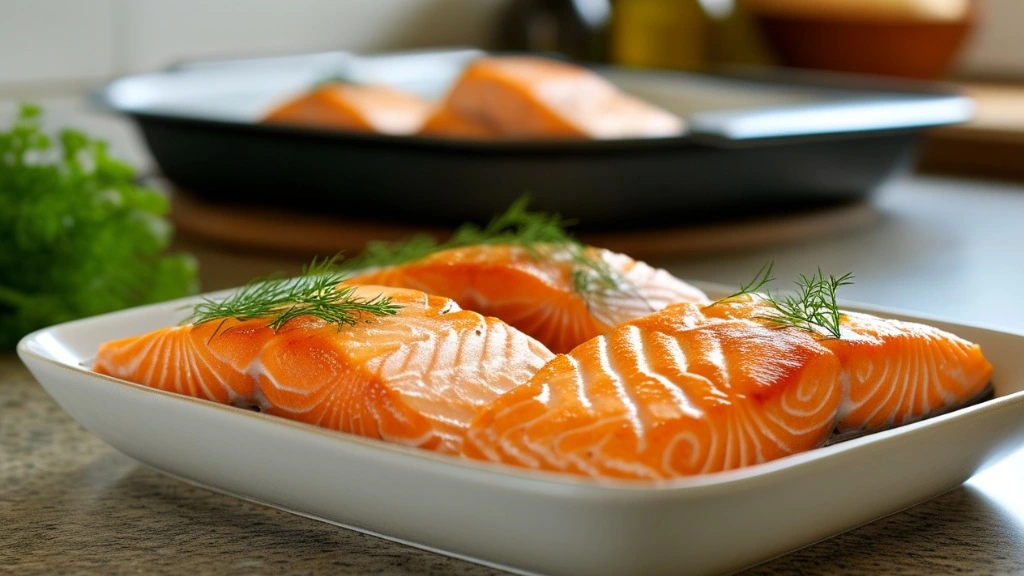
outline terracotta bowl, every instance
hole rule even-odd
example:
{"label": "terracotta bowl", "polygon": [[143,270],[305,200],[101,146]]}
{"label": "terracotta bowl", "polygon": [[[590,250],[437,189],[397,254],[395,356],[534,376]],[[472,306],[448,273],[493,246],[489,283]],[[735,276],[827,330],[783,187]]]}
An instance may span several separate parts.
{"label": "terracotta bowl", "polygon": [[807,17],[793,17],[763,14],[757,17],[760,28],[782,64],[786,66],[923,79],[934,79],[943,76],[950,68],[973,27],[974,19],[973,14],[959,21],[882,21],[830,20]]}

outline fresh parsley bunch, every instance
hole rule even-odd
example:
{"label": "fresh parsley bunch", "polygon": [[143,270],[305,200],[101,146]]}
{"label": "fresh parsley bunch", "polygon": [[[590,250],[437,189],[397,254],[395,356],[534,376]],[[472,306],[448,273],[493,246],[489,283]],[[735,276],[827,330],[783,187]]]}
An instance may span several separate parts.
{"label": "fresh parsley bunch", "polygon": [[172,229],[164,217],[168,210],[167,200],[159,192],[136,185],[133,167],[110,156],[106,144],[73,130],[63,130],[55,139],[41,130],[39,107],[24,104],[8,132],[0,132],[0,349],[12,348],[21,336],[35,329],[56,323],[141,304],[161,301],[193,293],[197,288],[195,260],[186,255],[165,256]]}

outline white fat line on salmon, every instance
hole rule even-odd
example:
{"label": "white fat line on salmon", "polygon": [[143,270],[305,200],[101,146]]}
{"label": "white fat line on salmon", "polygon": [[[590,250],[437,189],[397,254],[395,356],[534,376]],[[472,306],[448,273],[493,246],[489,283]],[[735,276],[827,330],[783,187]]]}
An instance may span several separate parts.
{"label": "white fat line on salmon", "polygon": [[[553,437],[549,443],[557,455],[577,464],[579,468],[591,475],[600,475],[600,470],[595,467],[595,463],[599,463],[596,457],[600,455],[599,444],[593,444],[584,450],[582,456],[577,451],[561,449],[561,445],[572,440],[575,436],[581,436],[585,438],[592,435],[591,432],[598,431],[606,427],[614,429],[622,425],[629,425],[626,417],[622,415],[614,415],[598,419],[588,425],[565,430]],[[560,468],[566,468],[567,464],[559,461],[556,465]],[[605,434],[601,436],[606,441],[613,434]]]}
{"label": "white fat line on salmon", "polygon": [[[780,408],[787,414],[800,417],[807,422],[807,427],[803,428],[795,428],[771,414],[766,415],[771,421],[776,423],[781,428],[795,436],[803,435],[817,429],[818,425],[813,417],[818,416],[822,414],[832,395],[827,393],[819,395],[819,402],[802,410],[797,410],[792,407],[788,400],[788,394],[784,394],[780,403]],[[832,392],[836,394],[841,394],[841,390]],[[799,404],[806,405],[806,401]],[[823,382],[821,386],[826,387]],[[833,388],[831,385],[826,388]]]}
{"label": "white fat line on salmon", "polygon": [[426,357],[426,364],[419,367],[422,374],[427,374],[437,369],[438,364],[442,358],[442,353],[446,352],[453,344],[451,340],[455,339],[454,345],[457,345],[458,335],[452,331],[448,331],[440,336],[436,333],[431,333],[430,344]]}
{"label": "white fat line on salmon", "polygon": [[[475,344],[477,335],[488,329],[486,321],[482,319],[478,319],[478,324],[474,328],[458,333],[453,329],[449,328],[450,332],[455,339],[454,346],[454,353],[449,355],[451,365],[457,367],[466,365],[477,366],[480,360],[476,358],[468,360],[464,358],[466,350],[470,352],[478,348]],[[472,364],[465,364],[468,362],[472,362]],[[445,342],[449,341],[446,337]]]}
{"label": "white fat line on salmon", "polygon": [[191,339],[186,336],[183,340],[181,354],[182,365],[179,371],[184,375],[185,379],[192,391],[192,396],[197,396],[198,391],[202,390],[204,398],[212,399],[216,397],[208,385],[206,379],[200,377],[196,369],[195,348]]}
{"label": "white fat line on salmon", "polygon": [[629,416],[629,421],[637,440],[637,452],[643,452],[646,448],[646,440],[645,429],[639,417],[639,412],[636,400],[628,389],[620,374],[611,366],[607,348],[608,342],[606,336],[601,336],[596,339],[598,350],[597,358],[600,368],[610,379],[618,397],[626,409]]}
{"label": "white fat line on salmon", "polygon": [[905,363],[901,365],[902,383],[899,387],[900,393],[897,401],[887,423],[887,427],[899,425],[900,411],[900,407],[905,406],[909,396],[913,394],[914,382],[913,375],[918,374],[915,369],[916,357],[911,348],[909,355],[905,352],[900,355],[907,359]]}
{"label": "white fat line on salmon", "polygon": [[267,399],[262,390],[263,383],[261,376],[266,378],[273,386],[279,387],[277,381],[265,368],[262,362],[261,355],[257,355],[254,359],[243,372],[252,379],[254,387],[252,398],[247,399],[239,398],[241,400],[249,402],[251,408],[254,406],[259,407],[261,411],[269,409],[272,405]]}
{"label": "white fat line on salmon", "polygon": [[571,356],[565,356],[572,368],[572,375],[577,398],[582,406],[589,412],[593,412],[593,406],[587,393],[585,382],[583,381],[581,368],[577,360]]}
{"label": "white fat line on salmon", "polygon": [[[484,454],[487,460],[498,463],[501,459],[500,454],[491,446],[499,446],[499,440],[492,429],[488,428],[483,430],[475,429],[471,429],[466,436],[466,442]],[[482,438],[487,440],[487,442],[481,441]]]}
{"label": "white fat line on salmon", "polygon": [[[917,380],[917,384],[914,386],[907,404],[908,409],[904,420],[927,414],[930,410],[930,406],[926,407],[928,393],[927,389],[931,380],[931,376],[936,373],[929,371],[929,355],[925,346],[926,340],[918,343],[914,346],[916,362],[919,376]],[[920,405],[920,410],[915,410],[915,404]]]}
{"label": "white fat line on salmon", "polygon": [[[968,358],[968,346],[966,342],[963,343],[957,342],[958,347],[947,350],[946,353],[954,355],[951,361],[943,363],[943,369],[946,373],[948,377],[958,383],[960,388],[966,387],[967,383],[967,378],[960,364]],[[943,400],[943,407],[946,408],[959,404],[955,392],[949,388],[941,387],[939,392]],[[955,370],[950,370],[947,366],[951,363],[958,368]]]}
{"label": "white fat line on salmon", "polygon": [[[632,326],[626,330],[625,338],[637,352],[636,359],[640,373],[652,379],[662,385],[672,398],[681,412],[696,418],[702,417],[703,411],[695,406],[681,387],[653,368],[649,362],[650,353],[649,353],[646,340],[641,337],[639,328]],[[658,332],[652,332],[651,339],[671,339],[668,335]]]}
{"label": "white fat line on salmon", "polygon": [[598,299],[592,299],[588,307],[591,314],[598,321],[609,326],[614,326],[628,320],[645,316],[656,311],[660,308],[648,304],[646,300],[642,300],[636,296],[604,296]]}
{"label": "white fat line on salmon", "polygon": [[146,340],[142,350],[133,355],[131,361],[119,370],[120,373],[125,374],[136,374],[143,360],[151,354],[153,347],[161,340],[158,338],[151,338]]}
{"label": "white fat line on salmon", "polygon": [[545,461],[556,469],[564,471],[570,469],[573,464],[581,471],[591,475],[599,474],[599,470],[589,463],[572,452],[564,452],[558,449],[557,443],[553,442],[548,442],[542,439],[537,441],[531,440],[528,435],[523,435],[523,441],[524,447],[530,449],[532,453],[540,457]]}
{"label": "white fat line on salmon", "polygon": [[[765,430],[763,420],[749,417],[737,419],[737,425],[740,430],[745,433],[745,438],[741,437],[740,453],[741,459],[740,466],[767,461],[764,452],[763,440],[768,440],[774,443],[783,453],[792,453],[793,451],[789,444],[782,440],[773,432]],[[751,414],[757,410],[750,409]]]}
{"label": "white fat line on salmon", "polygon": [[[835,388],[815,377],[812,382],[810,376],[804,375],[797,383],[795,392],[791,389],[785,390],[781,396],[780,407],[788,414],[805,418],[819,414],[833,394],[820,394],[822,388],[831,389]],[[842,399],[842,385],[839,390],[831,392],[840,396],[840,403]],[[808,405],[815,396],[819,398],[818,403]],[[842,374],[837,382],[842,383]],[[791,396],[796,396],[795,400],[791,400]],[[806,395],[802,393],[806,389]]]}
{"label": "white fat line on salmon", "polygon": [[[540,421],[547,420],[550,415],[546,413],[521,425],[514,426],[507,431],[503,438],[507,437],[520,430],[524,430],[521,440],[524,447],[530,450],[532,454],[540,458],[556,469],[565,470],[569,467],[569,462],[574,462],[582,470],[588,473],[598,472],[592,466],[574,456],[571,452],[564,452],[559,447],[561,435],[552,441],[541,440],[533,441],[529,434],[529,430]],[[591,427],[590,426],[574,430],[573,432],[581,432]]]}
{"label": "white fat line on salmon", "polygon": [[[867,404],[881,388],[883,383],[888,379],[893,368],[893,358],[887,355],[882,363],[883,368],[878,376],[872,379],[874,368],[877,363],[873,361],[868,362],[873,367],[862,377],[858,374],[854,374],[846,370],[842,373],[844,377],[849,377],[850,383],[845,396],[840,405],[840,418],[842,419]],[[853,395],[854,387],[862,391],[860,401],[854,401]],[[868,386],[870,382],[874,382],[874,387],[869,390],[862,390]],[[892,386],[887,389],[892,390]]]}
{"label": "white fat line on salmon", "polygon": [[742,409],[742,403],[734,401],[732,405],[733,409],[725,418],[726,430],[724,441],[725,450],[723,461],[722,469],[730,469],[736,467],[742,463],[745,455],[741,424],[740,412]]}
{"label": "white fat line on salmon", "polygon": [[543,404],[547,405],[550,399],[550,388],[548,383],[542,384],[542,389],[540,393],[536,395],[534,399],[539,402]]}
{"label": "white fat line on salmon", "polygon": [[481,345],[481,357],[483,361],[481,368],[485,373],[493,373],[500,372],[506,364],[505,355],[508,351],[506,338],[501,338],[496,330],[486,330],[483,335],[483,341]]}
{"label": "white fat line on salmon", "polygon": [[[668,442],[662,454],[662,468],[668,471],[674,476],[682,476],[686,475],[697,466],[701,454],[699,451],[701,447],[698,437],[693,431],[685,431],[677,434]],[[690,447],[688,460],[685,463],[688,469],[682,470],[676,467],[674,455],[676,451],[676,446],[685,441]]]}
{"label": "white fat line on salmon", "polygon": [[[231,386],[227,384],[231,378],[232,373],[224,374],[222,367],[214,367],[210,362],[207,355],[199,353],[193,344],[192,349],[194,350],[208,370],[217,377],[228,393],[228,398],[229,402],[235,405],[239,399],[239,395]],[[232,367],[229,361],[216,355],[211,349],[207,348],[208,353],[219,361],[224,366]]]}
{"label": "white fat line on salmon", "polygon": [[[158,381],[162,383],[166,381],[166,373],[168,366],[168,359],[170,355],[170,348],[168,342],[169,337],[166,331],[160,338],[160,342],[155,352],[156,359],[162,361],[161,373]],[[148,378],[150,382],[156,382],[156,365],[161,362],[155,361],[152,363]]]}
{"label": "white fat line on salmon", "polygon": [[[516,425],[509,427],[504,434],[495,436],[494,433],[489,433],[489,438],[498,440],[492,444],[500,447],[504,453],[533,468],[539,467],[540,461],[530,455],[519,450],[511,438],[522,430],[522,442],[523,446],[529,446],[528,431],[531,425],[546,418],[548,414],[546,410],[535,418],[521,421]],[[517,410],[527,409],[529,405],[537,402],[536,396],[531,396],[522,401],[507,407],[493,414],[491,424],[492,428],[495,423],[502,421],[514,414]],[[488,450],[487,453],[494,456],[489,456],[493,460],[501,460],[493,452]],[[553,460],[553,464],[558,465]]]}
{"label": "white fat line on salmon", "polygon": [[[507,438],[512,432],[511,428],[507,433],[501,436],[499,445],[506,455],[511,457],[517,462],[531,468],[538,468],[540,465],[540,461],[532,455],[520,450],[513,441]],[[528,445],[526,438],[524,434],[523,441],[523,445]]]}
{"label": "white fat line on salmon", "polygon": [[720,378],[721,388],[731,388],[731,378],[728,372],[727,362],[722,347],[720,338],[716,337],[714,338],[709,338],[707,342],[708,348],[705,352],[705,358],[716,370]]}
{"label": "white fat line on salmon", "polygon": [[[929,354],[931,371],[926,381],[932,381],[931,375],[946,374],[947,381],[953,382],[961,389],[967,384],[963,369],[951,370],[945,356],[951,353],[955,354],[961,347],[959,342],[954,342],[953,346],[940,349],[941,355],[935,353]],[[941,385],[936,378],[935,393],[940,397],[941,406],[934,406],[929,402],[927,406],[927,412],[952,406],[958,403],[956,394],[949,388]],[[959,362],[954,361],[955,365],[959,367]]]}
{"label": "white fat line on salmon", "polygon": [[[633,462],[626,461],[616,458],[607,457],[599,464],[606,469],[615,470],[628,473],[640,478],[655,479],[661,479],[663,476],[648,466]],[[613,435],[605,435],[593,448],[596,453],[604,454],[604,445],[612,439]]]}
{"label": "white fat line on salmon", "polygon": [[714,426],[715,422],[708,422],[709,426],[709,434],[710,442],[706,451],[706,456],[703,467],[701,468],[700,473],[703,474],[711,472],[714,466],[714,457],[719,451],[719,438],[720,434],[716,433]]}
{"label": "white fat line on salmon", "polygon": [[[800,437],[808,432],[804,430],[800,431],[791,430],[783,423],[778,421],[769,414],[764,414],[754,409],[748,409],[748,417],[744,420],[747,431],[756,446],[757,461],[748,463],[758,463],[766,461],[760,438],[764,438],[772,443],[785,453],[790,454],[794,452],[793,447],[786,441],[778,437],[764,421],[765,417],[789,434],[794,437]],[[827,435],[829,428],[821,428],[823,437]]]}
{"label": "white fat line on salmon", "polygon": [[[169,346],[167,356],[167,360],[162,381],[172,386],[174,391],[180,394],[185,394],[195,397],[195,390],[183,390],[181,380],[181,366],[182,362],[181,355],[182,345],[180,334],[174,333],[178,344]],[[173,375],[173,381],[168,383],[168,379]],[[172,374],[167,371],[173,370]]]}
{"label": "white fat line on salmon", "polygon": [[[888,367],[882,378],[876,379],[870,395],[865,401],[872,400],[890,377],[893,385],[884,387],[885,396],[880,401],[876,401],[876,406],[866,417],[862,418],[862,429],[871,428],[882,428],[891,424],[894,417],[894,411],[886,415],[882,412],[892,399],[899,389],[899,382],[901,378],[906,381],[907,377],[904,366],[904,354],[897,354],[893,359],[893,363]],[[880,426],[871,426],[870,422],[881,414],[886,419],[884,424]]]}
{"label": "white fat line on salmon", "polygon": [[417,437],[401,437],[392,435],[385,432],[378,424],[378,428],[380,439],[390,443],[418,448],[426,444],[436,438],[440,440],[442,446],[458,448],[459,444],[457,437],[441,433],[435,430],[430,430]]}
{"label": "white fat line on salmon", "polygon": [[182,349],[183,365],[181,371],[186,375],[186,380],[190,382],[192,390],[196,390],[198,383],[198,388],[202,390],[205,398],[212,399],[216,397],[208,386],[205,378],[200,377],[195,357],[196,353],[194,345],[191,338],[183,338]]}
{"label": "white fat line on salmon", "polygon": [[192,377],[195,373],[192,368],[193,363],[190,357],[192,348],[190,339],[183,337],[182,342],[179,346],[176,380],[180,378],[183,382],[183,387],[189,390],[188,394],[193,397],[200,397],[208,399],[214,399],[215,397],[210,389],[206,384],[205,379]]}

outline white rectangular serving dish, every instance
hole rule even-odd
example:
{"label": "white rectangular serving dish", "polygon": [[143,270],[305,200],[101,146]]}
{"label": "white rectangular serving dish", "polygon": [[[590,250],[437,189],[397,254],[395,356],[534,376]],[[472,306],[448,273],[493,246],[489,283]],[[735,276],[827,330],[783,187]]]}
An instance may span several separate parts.
{"label": "white rectangular serving dish", "polygon": [[232,495],[442,553],[524,573],[604,575],[710,573],[740,569],[880,518],[960,485],[976,471],[1012,452],[1024,439],[1024,335],[916,317],[861,305],[849,308],[934,325],[979,343],[994,366],[994,399],[932,419],[744,469],[658,484],[603,482],[463,460],[326,430],[265,415],[143,387],[91,372],[88,367],[99,343],[178,323],[186,300],[128,310],[51,327],[24,337],[17,353],[52,397],[83,426],[120,451],[166,473]]}

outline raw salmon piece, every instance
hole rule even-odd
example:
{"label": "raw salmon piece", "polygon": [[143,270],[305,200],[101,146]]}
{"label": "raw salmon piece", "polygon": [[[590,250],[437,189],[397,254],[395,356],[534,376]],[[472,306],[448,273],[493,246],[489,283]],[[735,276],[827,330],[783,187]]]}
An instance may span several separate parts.
{"label": "raw salmon piece", "polygon": [[543,345],[497,319],[460,309],[452,300],[411,290],[369,286],[358,288],[354,295],[371,298],[383,293],[403,308],[394,316],[367,316],[353,326],[338,327],[308,315],[296,318],[275,332],[258,320],[228,324],[214,337],[217,322],[164,329],[142,336],[106,343],[100,348],[96,371],[157,388],[259,410],[274,415],[345,432],[450,453],[459,453],[467,425],[482,408],[504,392],[527,380],[553,356]]}
{"label": "raw salmon piece", "polygon": [[808,334],[797,331],[778,331],[748,320],[717,321],[687,328],[673,308],[627,323],[552,360],[527,383],[499,397],[472,422],[462,454],[471,458],[595,477],[638,479],[664,479],[726,470],[767,461],[822,445],[833,430],[841,397],[839,360]]}
{"label": "raw salmon piece", "polygon": [[993,369],[978,345],[933,327],[920,324],[880,318],[865,314],[844,312],[841,322],[842,339],[822,340],[822,344],[837,355],[844,368],[844,385],[849,389],[841,409],[837,432],[839,436],[875,431],[905,424],[939,414],[969,403],[988,391]]}
{"label": "raw salmon piece", "polygon": [[339,129],[343,130],[403,135],[416,133],[430,113],[430,104],[421,98],[388,87],[334,83],[327,83],[279,106],[266,115],[264,122]]}
{"label": "raw salmon piece", "polygon": [[[843,311],[840,320],[841,339],[821,338],[820,343],[837,355],[843,367],[844,400],[840,409],[837,438],[894,427],[942,413],[975,400],[988,390],[992,369],[978,345],[931,326],[876,317],[871,315]],[[769,325],[773,309],[762,296],[748,295],[701,309],[701,313],[708,318],[756,318]]]}
{"label": "raw salmon piece", "polygon": [[672,114],[620,92],[614,85],[591,71],[566,63],[534,57],[492,57],[479,59],[470,64],[450,91],[442,105],[452,115],[472,124],[486,126],[505,137],[518,138],[545,138],[549,139],[659,137],[679,135],[683,130],[683,122]]}
{"label": "raw salmon piece", "polygon": [[161,329],[144,335],[115,340],[101,344],[94,368],[97,372],[167,391],[227,404],[250,406],[256,390],[256,381],[247,371],[265,343],[275,336],[273,330],[266,328],[266,321],[252,320],[243,322],[229,320],[223,323],[213,322],[198,325],[178,326]]}
{"label": "raw salmon piece", "polygon": [[479,245],[444,250],[415,261],[370,272],[348,279],[349,283],[387,285],[414,289],[451,298],[464,308],[499,318],[539,340],[556,353],[565,352],[621,323],[655,312],[672,303],[707,301],[701,291],[660,269],[656,269],[623,255],[596,248],[587,248],[586,256],[602,260],[625,280],[621,289],[579,293],[574,282],[574,272],[581,272],[568,250],[549,246],[539,246],[531,250],[515,245]]}
{"label": "raw salmon piece", "polygon": [[500,133],[495,129],[484,123],[460,116],[454,113],[450,108],[442,106],[436,109],[428,118],[420,129],[419,134],[425,136],[434,136],[452,138],[468,138],[491,139],[500,137]]}

